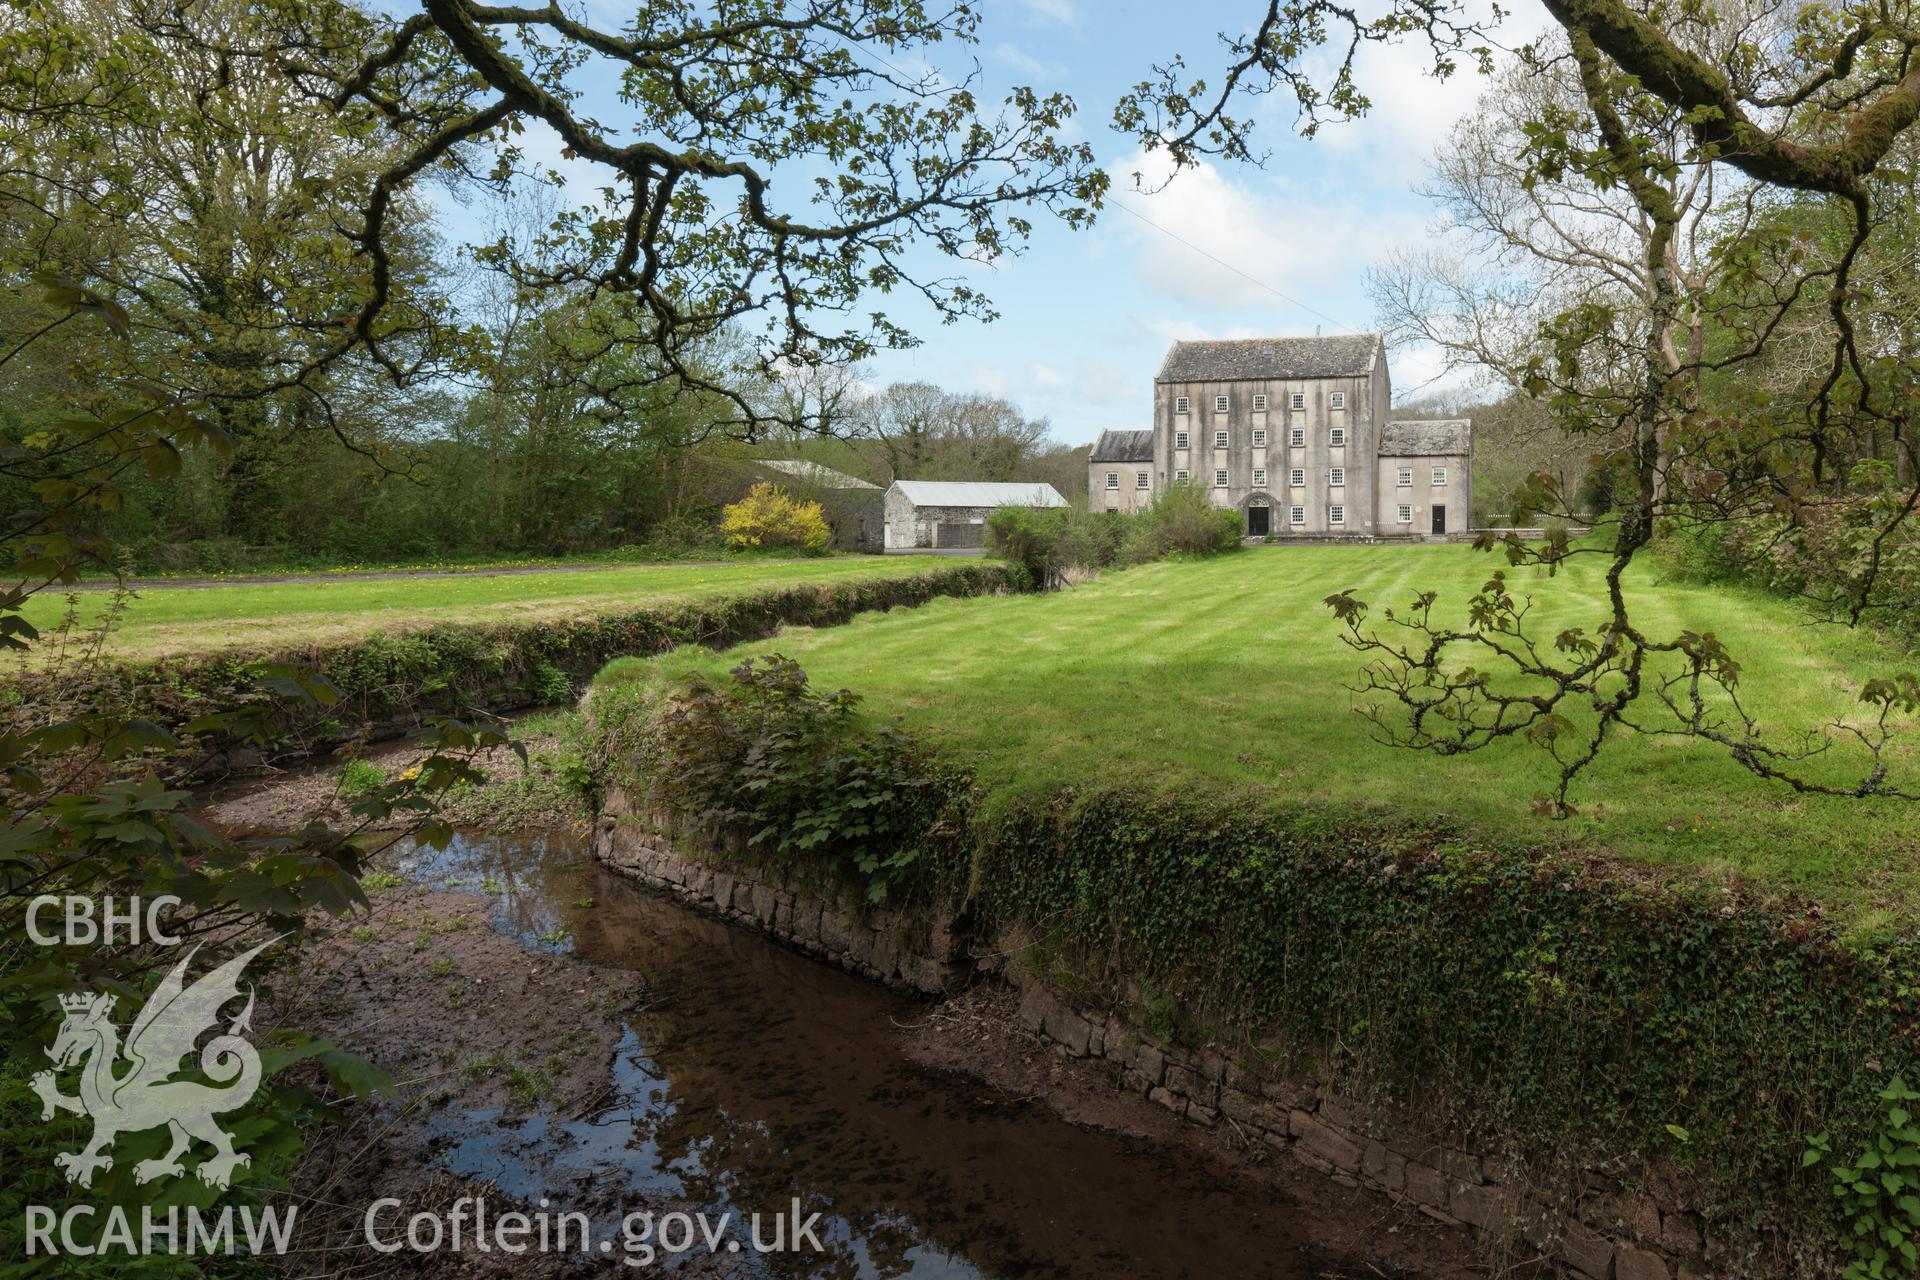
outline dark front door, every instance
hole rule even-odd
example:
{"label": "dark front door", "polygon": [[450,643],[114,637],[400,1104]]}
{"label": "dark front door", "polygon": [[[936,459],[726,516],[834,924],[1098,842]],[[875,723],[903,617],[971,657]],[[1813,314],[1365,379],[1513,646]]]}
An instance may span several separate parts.
{"label": "dark front door", "polygon": [[1270,508],[1262,506],[1248,507],[1247,518],[1248,535],[1252,537],[1266,537],[1270,530]]}
{"label": "dark front door", "polygon": [[1446,515],[1446,509],[1444,505],[1436,505],[1432,508],[1431,523],[1431,532],[1436,535],[1442,535],[1447,532]]}

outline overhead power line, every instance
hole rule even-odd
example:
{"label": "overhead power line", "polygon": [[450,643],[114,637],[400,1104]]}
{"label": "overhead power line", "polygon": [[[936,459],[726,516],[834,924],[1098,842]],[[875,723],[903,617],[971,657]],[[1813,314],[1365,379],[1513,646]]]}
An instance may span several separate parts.
{"label": "overhead power line", "polygon": [[1112,203],[1130,215],[1189,249],[1294,306],[1327,322],[1342,332],[1359,332],[1356,328],[1315,308],[1197,245],[1136,210],[1116,196],[1112,198]]}

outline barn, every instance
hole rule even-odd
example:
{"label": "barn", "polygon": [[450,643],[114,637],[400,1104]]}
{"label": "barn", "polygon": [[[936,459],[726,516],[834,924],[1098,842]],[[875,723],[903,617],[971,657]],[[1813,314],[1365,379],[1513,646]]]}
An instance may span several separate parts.
{"label": "barn", "polygon": [[1002,507],[1054,508],[1069,505],[1050,484],[1025,482],[1003,483],[979,482],[895,481],[884,494],[885,548],[891,551],[918,548],[977,548],[984,545],[985,520],[992,511]]}
{"label": "barn", "polygon": [[883,496],[880,486],[809,461],[789,460],[762,460],[757,463],[758,478],[769,479],[802,500],[820,502],[831,530],[832,545],[842,549],[868,551],[882,550]]}

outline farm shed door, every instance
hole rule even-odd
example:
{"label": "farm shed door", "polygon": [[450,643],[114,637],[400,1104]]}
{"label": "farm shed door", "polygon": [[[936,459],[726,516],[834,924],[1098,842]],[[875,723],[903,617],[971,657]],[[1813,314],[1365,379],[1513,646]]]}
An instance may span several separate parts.
{"label": "farm shed door", "polygon": [[954,521],[949,520],[936,523],[933,545],[938,548],[978,548],[984,546],[984,522]]}

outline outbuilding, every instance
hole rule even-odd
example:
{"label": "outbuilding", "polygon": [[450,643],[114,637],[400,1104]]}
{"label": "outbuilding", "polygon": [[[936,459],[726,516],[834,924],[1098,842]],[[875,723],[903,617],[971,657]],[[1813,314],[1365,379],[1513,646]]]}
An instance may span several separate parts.
{"label": "outbuilding", "polygon": [[1050,484],[1025,482],[973,482],[895,481],[884,495],[885,547],[889,550],[920,548],[977,548],[984,545],[985,522],[990,512],[1003,507],[1054,508],[1069,505]]}
{"label": "outbuilding", "polygon": [[1154,433],[1152,429],[1103,431],[1089,453],[1089,509],[1094,511],[1131,512],[1150,506],[1154,497]]}
{"label": "outbuilding", "polygon": [[1461,535],[1468,530],[1473,502],[1472,479],[1472,431],[1470,419],[1390,421],[1381,432],[1377,449],[1377,472],[1375,489],[1380,505],[1374,528],[1379,536],[1435,539]]}
{"label": "outbuilding", "polygon": [[848,550],[875,551],[882,550],[883,494],[880,486],[810,461],[790,460],[760,460],[756,465],[763,476],[802,499],[821,503],[832,534],[832,546]]}

